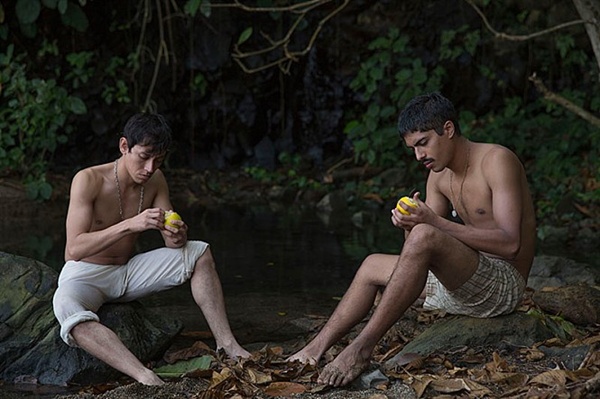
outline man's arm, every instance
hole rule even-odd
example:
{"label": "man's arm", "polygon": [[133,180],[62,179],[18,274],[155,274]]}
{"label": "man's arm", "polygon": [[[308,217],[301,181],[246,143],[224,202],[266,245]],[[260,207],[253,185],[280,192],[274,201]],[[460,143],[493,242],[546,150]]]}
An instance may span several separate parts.
{"label": "man's arm", "polygon": [[409,215],[405,216],[394,210],[392,218],[394,225],[409,230],[414,226],[420,223],[426,223],[434,226],[458,239],[475,250],[484,252],[498,256],[511,261],[518,255],[521,244],[521,220],[523,212],[522,195],[522,167],[517,157],[507,149],[499,147],[490,151],[482,162],[483,173],[491,193],[492,209],[489,223],[484,226],[463,225],[449,220],[444,217],[448,209],[448,201],[444,207],[440,197],[441,193],[435,189],[437,182],[432,185],[428,182],[428,189],[432,190],[433,198],[427,192],[427,204],[419,201],[419,206]]}
{"label": "man's arm", "polygon": [[492,209],[491,222],[484,227],[458,224],[438,216],[431,220],[431,224],[453,236],[472,248],[476,250],[499,256],[508,260],[515,259],[519,252],[521,244],[521,221],[523,212],[522,191],[523,170],[518,158],[510,151],[499,146],[487,153],[482,161],[483,174],[491,192]]}
{"label": "man's arm", "polygon": [[93,221],[93,210],[94,202],[102,187],[102,176],[90,169],[78,172],[73,179],[70,192],[70,198],[66,222],[66,237],[65,260],[80,260],[95,255],[109,247],[128,233],[126,227],[121,223],[102,230],[91,232]]}
{"label": "man's arm", "polygon": [[[102,188],[103,175],[92,169],[86,169],[78,173],[73,179],[71,187],[69,205],[66,222],[66,237],[65,260],[81,260],[99,254],[129,235],[153,228],[157,229],[160,210],[156,209],[149,209],[133,218],[127,219],[102,229],[93,231],[94,215],[94,203]],[[120,254],[126,256],[130,254]]]}
{"label": "man's arm", "polygon": [[[187,241],[187,235],[188,225],[183,221],[178,221],[176,220],[171,223],[178,225],[178,228],[174,228],[170,226],[165,226],[160,229],[164,241],[166,246],[172,248],[178,248],[183,246]],[[164,176],[160,170],[157,170],[156,175],[158,181],[157,188],[157,193],[153,203],[153,207],[159,208],[165,211],[173,210],[170,200],[168,185]]]}

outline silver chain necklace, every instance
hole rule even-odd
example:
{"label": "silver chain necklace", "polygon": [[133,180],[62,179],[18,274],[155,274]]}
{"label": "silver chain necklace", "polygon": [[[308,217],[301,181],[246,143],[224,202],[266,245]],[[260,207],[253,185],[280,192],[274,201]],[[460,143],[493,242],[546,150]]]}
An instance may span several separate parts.
{"label": "silver chain necklace", "polygon": [[[118,163],[118,159],[116,159],[114,163],[114,173],[118,196],[119,212],[121,220],[124,220],[121,193],[119,180],[117,171]],[[138,208],[138,212],[136,213],[140,214],[141,212],[144,196],[144,186],[141,186],[140,193],[140,198]]]}
{"label": "silver chain necklace", "polygon": [[[465,211],[468,216],[468,211],[463,201],[463,188],[467,173],[469,168],[470,156],[470,145],[467,148],[467,159],[463,177],[460,186],[459,197],[458,201]],[[455,218],[459,215],[456,210],[456,206],[454,204],[455,200],[455,196],[453,188],[453,176],[455,172],[451,171],[450,178],[450,188],[452,200],[452,209],[451,215]]]}

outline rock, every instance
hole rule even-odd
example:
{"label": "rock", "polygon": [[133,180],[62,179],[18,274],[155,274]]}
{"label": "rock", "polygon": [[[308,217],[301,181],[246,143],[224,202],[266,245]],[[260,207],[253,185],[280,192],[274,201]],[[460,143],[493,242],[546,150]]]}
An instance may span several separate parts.
{"label": "rock", "polygon": [[439,350],[465,346],[473,347],[477,346],[496,345],[500,342],[505,342],[511,345],[527,347],[537,342],[543,341],[553,336],[551,330],[546,327],[540,319],[520,312],[508,315],[484,319],[475,318],[464,316],[456,316],[438,321],[406,345],[403,350],[386,362],[383,367],[392,368],[408,354],[416,353],[422,356],[426,356]]}
{"label": "rock", "polygon": [[[118,372],[80,349],[67,346],[59,337],[59,326],[52,311],[52,298],[55,290],[58,273],[42,263],[31,259],[0,252],[0,289],[3,294],[0,303],[0,379],[11,382],[22,381],[52,385],[64,385],[70,382],[89,383],[108,379],[117,376]],[[155,313],[136,302],[125,304],[108,304],[102,307],[98,313],[102,323],[113,329],[131,351],[144,362],[157,358],[167,349],[173,338],[182,330],[182,323],[169,315]]]}
{"label": "rock", "polygon": [[[399,188],[405,186],[406,176],[406,168],[389,168],[380,173],[377,177],[380,179],[380,183],[382,187],[394,187]],[[403,195],[409,195],[409,192],[407,192]]]}
{"label": "rock", "polygon": [[359,389],[376,389],[380,385],[386,384],[389,382],[389,378],[379,369],[374,370],[362,373],[357,379],[352,382],[352,387]]}
{"label": "rock", "polygon": [[562,257],[541,255],[535,257],[528,280],[528,286],[537,291],[545,287],[552,287],[584,283],[590,285],[594,285],[600,283],[600,272],[583,263],[579,263],[574,260]]}
{"label": "rock", "polygon": [[584,345],[572,347],[550,347],[542,345],[537,348],[547,356],[557,359],[557,364],[559,364],[566,369],[574,371],[580,368],[593,347],[589,345]]}
{"label": "rock", "polygon": [[564,286],[544,289],[534,293],[532,297],[533,301],[544,311],[550,314],[562,316],[565,319],[579,325],[592,325],[600,323],[600,289],[587,285],[578,285]]}
{"label": "rock", "polygon": [[346,196],[347,194],[340,190],[329,193],[326,195],[317,203],[316,207],[319,212],[329,214],[327,213],[332,213],[345,212],[347,209],[347,203]]}

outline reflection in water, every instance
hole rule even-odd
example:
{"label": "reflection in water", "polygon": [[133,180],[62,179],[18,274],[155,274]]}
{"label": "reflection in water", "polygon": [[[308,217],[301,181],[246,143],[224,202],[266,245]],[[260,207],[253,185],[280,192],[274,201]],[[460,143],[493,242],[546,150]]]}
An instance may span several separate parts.
{"label": "reflection in water", "polygon": [[[181,211],[182,215],[190,226],[189,237],[210,242],[224,289],[229,295],[250,292],[288,293],[293,292],[331,292],[346,288],[363,258],[372,251],[372,242],[376,233],[375,225],[359,230],[352,226],[350,219],[346,214],[336,218],[321,218],[312,210],[292,208],[283,212],[276,212],[266,207],[242,208],[229,207],[214,211],[196,210]],[[160,238],[154,234],[155,241],[143,241],[147,248],[160,244]],[[396,235],[397,240],[401,240],[401,236],[391,225],[388,234]]]}
{"label": "reflection in water", "polygon": [[[349,215],[317,215],[314,210],[297,207],[276,211],[265,207],[224,207],[216,210],[198,209],[179,209],[180,213],[190,228],[189,237],[209,242],[218,267],[224,290],[229,294],[252,292],[327,292],[338,295],[347,287],[362,259],[370,253],[379,251],[398,252],[402,242],[402,234],[390,224],[387,211],[382,211],[382,218],[368,218],[361,228],[354,226]],[[31,220],[8,224],[0,224],[1,250],[39,260],[58,271],[62,268],[64,247],[64,219],[60,217],[49,220]],[[162,246],[162,240],[158,232],[152,231],[141,235],[138,247],[140,251]]]}

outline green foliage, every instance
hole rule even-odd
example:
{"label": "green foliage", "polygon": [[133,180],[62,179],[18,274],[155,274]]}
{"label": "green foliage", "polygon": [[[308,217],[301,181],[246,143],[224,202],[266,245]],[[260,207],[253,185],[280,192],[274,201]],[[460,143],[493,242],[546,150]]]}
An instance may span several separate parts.
{"label": "green foliage", "polygon": [[[594,198],[598,200],[598,190],[586,191],[582,175],[599,177],[598,167],[600,131],[588,123],[558,105],[551,103],[537,102],[525,103],[519,96],[505,99],[504,106],[497,111],[490,112],[482,118],[464,126],[477,126],[472,133],[474,140],[499,143],[511,148],[524,163],[535,201],[538,217],[546,219],[554,215],[560,215],[558,207],[562,198],[569,197],[579,198],[587,201]],[[564,92],[562,95],[573,100],[580,94]]]}
{"label": "green foliage", "polygon": [[154,372],[159,376],[163,378],[176,378],[181,377],[187,373],[197,370],[208,370],[214,358],[208,355],[207,355],[186,360],[180,360],[173,364],[168,364],[164,366],[154,369]]}
{"label": "green foliage", "polygon": [[252,34],[253,32],[253,28],[251,27],[249,27],[245,29],[240,35],[237,42],[238,45],[242,44],[248,40]]}
{"label": "green foliage", "polygon": [[544,325],[550,329],[555,336],[564,341],[568,341],[574,337],[581,334],[577,329],[574,324],[566,320],[562,317],[547,314],[538,309],[535,308],[528,311],[527,314],[536,318],[540,320]]}
{"label": "green foliage", "polygon": [[[121,74],[127,61],[120,57],[111,57],[107,66],[103,69],[104,73],[103,78],[103,89],[101,96],[105,103],[109,105],[113,104],[115,102],[123,104],[127,104],[131,102],[130,91],[129,87],[125,81],[121,78]],[[113,85],[109,84],[114,81]]]}
{"label": "green foliage", "polygon": [[191,17],[195,17],[199,9],[205,17],[209,18],[211,14],[211,5],[210,0],[187,0],[184,6],[184,12]]}
{"label": "green foliage", "polygon": [[59,86],[55,80],[51,79],[28,78],[26,65],[22,62],[23,56],[13,57],[13,48],[11,44],[5,54],[0,54],[0,86],[2,90],[0,100],[0,172],[12,172],[21,177],[26,184],[29,195],[33,198],[48,199],[51,193],[51,187],[45,180],[46,169],[58,145],[66,143],[71,129],[67,122],[70,115],[74,114],[79,115],[87,112],[85,104],[77,97],[69,95],[66,89]]}
{"label": "green foliage", "polygon": [[410,98],[425,91],[438,89],[444,73],[442,68],[436,66],[430,71],[419,58],[414,58],[408,37],[400,34],[399,29],[391,29],[386,36],[375,39],[369,46],[371,56],[362,63],[359,71],[349,86],[359,94],[363,102],[369,105],[364,113],[348,122],[344,130],[353,144],[356,162],[366,162],[372,165],[386,167],[403,165],[408,166],[406,157],[401,157],[400,138],[396,130],[396,119],[400,109]]}
{"label": "green foliage", "polygon": [[37,32],[37,28],[36,23],[42,11],[42,7],[58,11],[63,25],[70,27],[80,32],[86,31],[89,26],[89,21],[81,6],[86,5],[86,0],[79,0],[79,4],[68,0],[17,0],[15,6],[15,12],[22,33],[26,36],[32,38],[36,36]]}
{"label": "green foliage", "polygon": [[289,187],[301,189],[311,188],[315,189],[321,187],[321,183],[309,177],[299,174],[298,171],[301,168],[302,158],[299,154],[290,154],[286,152],[279,153],[278,159],[282,166],[279,170],[274,171],[270,171],[264,168],[255,166],[245,167],[244,170],[249,176],[258,181],[264,183],[285,185]]}
{"label": "green foliage", "polygon": [[199,93],[201,97],[205,95],[208,87],[208,82],[205,76],[200,72],[196,72],[193,78],[191,85],[192,90]]}
{"label": "green foliage", "polygon": [[67,54],[66,60],[71,67],[70,71],[66,73],[65,79],[71,82],[73,88],[77,89],[84,84],[88,83],[89,79],[94,75],[94,69],[90,64],[94,55],[91,51],[85,51],[81,52]]}
{"label": "green foliage", "polygon": [[440,60],[456,60],[460,55],[467,54],[473,55],[481,38],[480,37],[480,32],[476,30],[474,31],[469,31],[468,25],[464,25],[456,30],[446,30],[441,32],[440,55]]}

